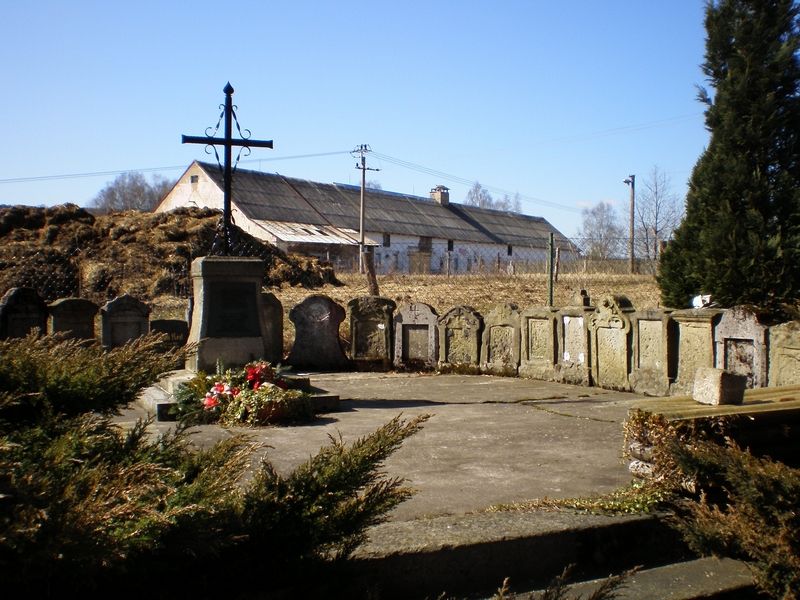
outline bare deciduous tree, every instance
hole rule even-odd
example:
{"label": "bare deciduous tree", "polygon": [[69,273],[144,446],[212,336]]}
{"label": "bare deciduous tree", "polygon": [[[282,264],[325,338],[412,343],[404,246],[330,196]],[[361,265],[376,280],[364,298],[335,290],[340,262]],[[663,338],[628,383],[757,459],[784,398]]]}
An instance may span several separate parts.
{"label": "bare deciduous tree", "polygon": [[154,175],[151,184],[140,172],[127,172],[119,175],[116,179],[105,186],[91,202],[91,205],[109,212],[128,210],[151,211],[157,206],[174,185],[174,181],[169,180],[158,175]]}
{"label": "bare deciduous tree", "polygon": [[582,211],[583,222],[577,236],[582,239],[582,245],[585,256],[592,259],[603,260],[620,256],[627,239],[613,206],[609,203],[601,202],[590,209],[586,208]]}
{"label": "bare deciduous tree", "polygon": [[668,240],[671,236],[673,231],[680,223],[683,213],[683,205],[678,196],[672,191],[670,178],[655,165],[647,178],[643,183],[641,191],[637,195],[635,206],[635,227],[636,251],[638,256],[650,260],[657,260],[660,252],[660,242]]}

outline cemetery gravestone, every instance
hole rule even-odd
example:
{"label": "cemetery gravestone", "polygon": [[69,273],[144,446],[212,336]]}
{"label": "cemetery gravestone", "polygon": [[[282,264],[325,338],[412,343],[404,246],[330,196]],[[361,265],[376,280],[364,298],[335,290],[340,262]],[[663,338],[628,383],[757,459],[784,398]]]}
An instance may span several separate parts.
{"label": "cemetery gravestone", "polygon": [[746,376],[746,388],[759,388],[767,385],[768,329],[765,325],[760,324],[756,316],[742,307],[736,307],[724,312],[714,330],[716,367],[727,371]]}
{"label": "cemetery gravestone", "polygon": [[63,298],[49,304],[48,333],[63,333],[69,337],[77,339],[92,339],[96,338],[95,329],[95,320],[99,307],[89,300],[81,298]]}
{"label": "cemetery gravestone", "polygon": [[535,307],[524,310],[520,316],[521,342],[521,349],[519,375],[525,377],[543,380],[555,380],[556,374],[555,366],[557,362],[557,320],[556,309],[549,307]]}
{"label": "cemetery gravestone", "polygon": [[587,386],[591,385],[590,354],[590,346],[586,320],[594,310],[590,298],[584,289],[574,296],[572,306],[562,308],[558,313],[558,327],[559,359],[557,367],[557,380],[561,382]]}
{"label": "cemetery gravestone", "polygon": [[38,328],[41,334],[46,333],[47,321],[47,305],[33,288],[18,287],[9,289],[0,300],[0,339],[26,337],[33,329]]}
{"label": "cemetery gravestone", "polygon": [[391,300],[375,296],[366,296],[351,300],[348,304],[348,313],[350,324],[351,348],[351,359],[359,366],[363,368],[375,368],[388,369],[391,365],[393,312],[397,305]]}
{"label": "cemetery gravestone", "polygon": [[769,386],[775,386],[800,385],[800,321],[792,321],[769,328]]}
{"label": "cemetery gravestone", "polygon": [[458,306],[451,309],[439,318],[438,324],[439,332],[439,356],[438,365],[440,369],[446,369],[461,366],[477,367],[479,363],[480,349],[480,341],[483,324],[481,315],[469,306]]}
{"label": "cemetery gravestone", "polygon": [[161,333],[167,335],[167,342],[169,346],[177,348],[185,346],[188,340],[189,333],[188,322],[177,319],[160,319],[150,321],[150,332],[155,333]]}
{"label": "cemetery gravestone", "polygon": [[394,364],[399,367],[435,367],[437,358],[438,340],[438,321],[436,311],[430,306],[423,303],[413,303],[401,306],[394,318],[395,329],[394,356]]}
{"label": "cemetery gravestone", "polygon": [[595,385],[605,388],[627,391],[631,388],[629,379],[632,350],[631,321],[629,315],[635,311],[627,296],[615,295],[603,299],[596,311],[588,317],[588,329],[590,336],[590,355],[592,359],[592,377]]}
{"label": "cemetery gravestone", "polygon": [[634,392],[655,396],[664,396],[668,394],[670,381],[675,372],[674,358],[676,353],[674,345],[677,341],[674,322],[667,311],[651,309],[635,312],[632,316],[633,344],[633,364],[630,378],[631,386]]}
{"label": "cemetery gravestone", "polygon": [[150,308],[144,303],[130,295],[125,294],[107,303],[100,309],[102,324],[102,331],[101,340],[103,345],[109,348],[119,347],[148,333]]}
{"label": "cemetery gravestone", "polygon": [[267,330],[261,288],[265,262],[257,258],[218,256],[208,256],[195,259],[192,263],[193,293],[194,298],[189,341],[197,350],[187,358],[186,368],[193,371],[214,371],[219,360],[224,367],[234,367],[265,358]]}
{"label": "cemetery gravestone", "polygon": [[484,320],[484,331],[481,346],[481,368],[483,372],[501,375],[516,375],[519,363],[520,353],[520,315],[516,305],[509,303],[493,308]]}
{"label": "cemetery gravestone", "polygon": [[324,295],[311,295],[290,310],[289,317],[295,328],[294,344],[287,359],[288,363],[297,368],[326,371],[344,370],[350,366],[349,361],[342,350],[339,339],[339,327],[345,316],[345,310],[330,298]]}
{"label": "cemetery gravestone", "polygon": [[678,358],[676,378],[670,388],[670,394],[679,395],[691,394],[697,369],[703,367],[714,367],[715,362],[714,327],[723,311],[712,309],[685,309],[674,311],[671,315],[677,324],[678,346]]}

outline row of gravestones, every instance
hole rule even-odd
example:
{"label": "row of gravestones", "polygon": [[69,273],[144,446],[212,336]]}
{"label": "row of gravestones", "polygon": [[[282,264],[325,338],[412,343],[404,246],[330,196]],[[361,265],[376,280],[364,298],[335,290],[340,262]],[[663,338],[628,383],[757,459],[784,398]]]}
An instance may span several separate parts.
{"label": "row of gravestones", "polygon": [[[291,309],[289,317],[295,328],[295,340],[286,362],[296,368],[312,370],[387,369],[392,367],[456,369],[463,368],[494,374],[513,375],[657,395],[690,392],[697,367],[717,367],[748,376],[748,387],[800,384],[800,322],[795,321],[770,327],[760,324],[754,315],[742,309],[650,310],[636,311],[625,296],[608,296],[596,308],[582,291],[570,307],[534,307],[521,310],[513,304],[500,305],[484,316],[468,306],[456,306],[440,316],[428,304],[412,303],[397,307],[393,301],[376,296],[352,299],[345,309],[325,295],[312,295]],[[101,317],[101,342],[108,347],[119,346],[151,330],[166,333],[175,346],[185,345],[190,330],[186,320],[149,320],[150,307],[129,295],[121,296],[100,307],[85,299],[65,298],[47,305],[32,288],[13,288],[0,299],[0,338],[25,336],[35,327],[49,333],[62,332],[77,338],[94,339],[97,312]],[[262,293],[263,319],[271,323],[263,343],[263,357],[276,362],[282,360],[282,306],[274,294]],[[351,343],[349,355],[344,354],[339,339],[340,324],[348,317]]]}
{"label": "row of gravestones", "polygon": [[120,346],[149,332],[158,332],[166,334],[170,343],[177,347],[185,345],[188,337],[188,323],[183,320],[149,320],[150,310],[148,305],[129,295],[120,296],[100,306],[84,298],[64,298],[47,305],[34,289],[21,287],[9,289],[0,301],[0,339],[25,337],[34,329],[51,334],[57,333],[76,339],[96,339],[97,318],[100,314],[100,341],[105,346],[111,348]]}
{"label": "row of gravestones", "polygon": [[657,395],[690,394],[698,367],[715,367],[746,376],[748,388],[800,384],[800,320],[769,327],[760,323],[754,314],[743,309],[636,310],[625,296],[610,296],[595,307],[583,290],[569,307],[533,307],[521,310],[515,304],[501,304],[484,316],[468,306],[456,306],[440,316],[427,304],[413,303],[397,307],[393,301],[378,297],[357,298],[347,303],[351,345],[349,358],[344,356],[338,344],[339,325],[345,317],[344,309],[326,296],[312,296],[293,308],[289,315],[296,328],[296,338],[288,363],[306,368],[337,369],[351,363],[375,367],[425,367],[449,370],[466,367],[486,373],[519,376]]}

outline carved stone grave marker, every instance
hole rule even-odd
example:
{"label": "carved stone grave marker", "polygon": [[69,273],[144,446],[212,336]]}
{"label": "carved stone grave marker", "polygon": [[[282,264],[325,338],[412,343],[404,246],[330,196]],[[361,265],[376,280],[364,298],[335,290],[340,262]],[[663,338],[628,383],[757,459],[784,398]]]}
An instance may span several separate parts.
{"label": "carved stone grave marker", "polygon": [[288,363],[297,368],[310,370],[333,371],[347,369],[350,364],[341,347],[339,339],[339,327],[345,316],[345,309],[326,295],[311,295],[290,310],[289,317],[295,328],[294,343],[287,359]]}
{"label": "carved stone grave marker", "polygon": [[768,355],[768,328],[760,323],[755,315],[741,306],[725,311],[714,330],[716,367],[737,374],[746,376],[746,388],[759,388],[767,385]]}
{"label": "carved stone grave marker", "polygon": [[714,367],[715,363],[714,327],[723,312],[715,309],[685,309],[674,311],[671,315],[677,324],[678,345],[678,360],[676,378],[670,387],[670,393],[674,395],[686,395],[692,393],[696,371],[702,367]]}
{"label": "carved stone grave marker", "polygon": [[557,320],[556,309],[549,307],[534,307],[523,310],[520,316],[521,344],[519,376],[543,380],[555,380],[556,376],[557,350]]}
{"label": "carved stone grave marker", "polygon": [[268,326],[266,322],[261,289],[264,270],[264,261],[257,258],[209,256],[195,259],[190,269],[193,280],[193,300],[191,324],[188,343],[196,345],[197,350],[187,358],[186,368],[193,371],[213,371],[218,361],[225,367],[237,367],[252,361],[266,358],[265,342]]}
{"label": "carved stone grave marker", "polygon": [[109,348],[121,346],[148,333],[150,308],[144,303],[130,295],[126,294],[109,301],[100,309],[102,322],[102,344]]}
{"label": "carved stone grave marker", "polygon": [[43,335],[46,331],[47,323],[47,305],[33,288],[18,287],[9,289],[0,300],[0,339],[26,337],[34,328],[38,328]]}
{"label": "carved stone grave marker", "polygon": [[79,339],[92,339],[96,338],[95,329],[95,320],[99,307],[89,300],[81,298],[63,298],[49,304],[48,333],[63,333],[72,338]]}
{"label": "carved stone grave marker", "polygon": [[438,316],[432,307],[423,303],[411,303],[400,307],[394,318],[395,331],[394,336],[394,366],[417,367],[435,367],[436,363],[438,346]]}
{"label": "carved stone grave marker", "polygon": [[632,343],[630,315],[634,309],[629,299],[621,295],[614,295],[603,299],[596,311],[588,317],[588,329],[590,336],[590,354],[592,358],[592,376],[594,384],[600,387],[626,391],[630,389],[629,379],[632,349]]}
{"label": "carved stone grave marker", "polygon": [[361,368],[373,368],[388,369],[391,365],[393,312],[397,306],[392,300],[375,296],[365,296],[351,300],[348,304],[348,313],[350,325],[351,347],[351,359]]}
{"label": "carved stone grave marker", "polygon": [[800,384],[800,321],[793,321],[775,326],[769,328],[769,386],[777,386],[796,385]]}
{"label": "carved stone grave marker", "polygon": [[674,378],[676,353],[674,345],[677,341],[674,322],[669,315],[668,311],[652,309],[635,312],[632,316],[633,346],[633,359],[632,372],[630,377],[631,387],[635,392],[655,396],[668,395],[670,380]]}
{"label": "carved stone grave marker", "polygon": [[283,307],[280,301],[274,294],[267,292],[261,292],[261,299],[262,321],[265,327],[264,336],[264,358],[273,364],[281,363],[283,356]]}
{"label": "carved stone grave marker", "polygon": [[557,380],[561,382],[582,385],[591,385],[591,377],[590,346],[587,325],[587,319],[594,311],[590,298],[584,289],[573,297],[573,305],[561,308],[558,312],[558,328],[557,332],[559,349],[557,372]]}
{"label": "carved stone grave marker", "polygon": [[520,358],[520,340],[521,340],[519,311],[516,305],[511,303],[507,303],[494,308],[484,319],[484,329],[481,346],[481,371],[488,373],[504,375],[516,375]]}
{"label": "carved stone grave marker", "polygon": [[475,367],[479,366],[480,348],[480,341],[483,324],[481,315],[469,306],[458,306],[451,309],[438,319],[439,339],[439,356],[438,365],[440,369],[447,369],[460,366],[468,366]]}

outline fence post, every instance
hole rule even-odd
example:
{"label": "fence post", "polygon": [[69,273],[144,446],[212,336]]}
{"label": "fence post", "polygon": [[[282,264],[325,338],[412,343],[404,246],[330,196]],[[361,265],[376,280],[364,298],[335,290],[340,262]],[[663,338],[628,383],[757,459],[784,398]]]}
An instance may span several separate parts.
{"label": "fence post", "polygon": [[548,306],[554,306],[554,285],[555,263],[555,254],[554,233],[549,233],[548,246],[548,259],[547,263],[548,277]]}

